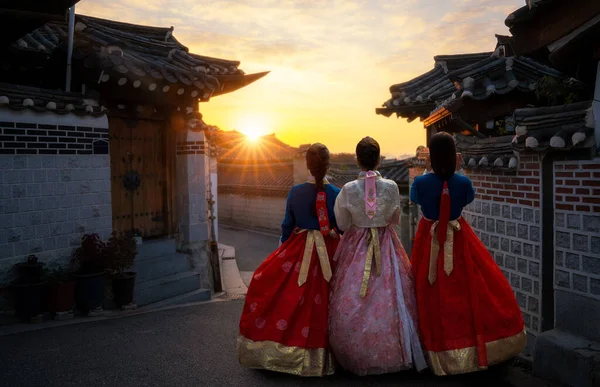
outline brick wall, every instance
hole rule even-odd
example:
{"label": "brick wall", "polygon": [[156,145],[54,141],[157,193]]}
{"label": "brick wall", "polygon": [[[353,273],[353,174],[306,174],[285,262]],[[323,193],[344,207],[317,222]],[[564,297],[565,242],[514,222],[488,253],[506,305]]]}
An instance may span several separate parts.
{"label": "brick wall", "polygon": [[81,155],[96,154],[108,154],[108,129],[85,126],[59,125],[28,123],[0,122],[0,154],[57,154],[68,155],[77,154]]}
{"label": "brick wall", "polygon": [[556,162],[554,169],[556,187],[555,202],[555,261],[556,265],[555,276],[555,284],[557,289],[576,293],[600,300],[600,158],[593,161],[568,161]]}
{"label": "brick wall", "polygon": [[82,233],[96,232],[106,239],[112,228],[110,181],[110,164],[108,155],[0,155],[0,284],[8,282],[11,278],[11,269],[15,263],[22,260],[29,254],[36,254],[42,260],[46,262],[54,261],[67,262],[73,248],[78,245]]}
{"label": "brick wall", "polygon": [[554,163],[555,190],[554,239],[554,282],[556,313],[555,326],[595,340],[600,340],[600,328],[597,323],[600,318],[600,158],[589,161],[558,161]]}
{"label": "brick wall", "polygon": [[541,165],[538,156],[521,156],[519,172],[511,174],[481,170],[465,170],[465,174],[472,179],[476,192],[476,200],[466,208],[463,214],[492,255],[513,288],[529,332],[535,335],[541,331],[541,221],[540,197],[541,187]]}
{"label": "brick wall", "polygon": [[227,194],[219,193],[218,198],[218,210],[221,224],[226,223],[241,226],[247,228],[258,228],[273,231],[277,233],[281,233],[281,224],[285,215],[286,197],[274,196],[255,196],[235,194]]}

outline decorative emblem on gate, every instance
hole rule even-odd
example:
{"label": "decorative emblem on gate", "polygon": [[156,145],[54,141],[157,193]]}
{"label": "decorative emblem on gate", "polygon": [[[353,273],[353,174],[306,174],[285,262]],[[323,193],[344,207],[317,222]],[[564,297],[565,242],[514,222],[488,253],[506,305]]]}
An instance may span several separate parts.
{"label": "decorative emblem on gate", "polygon": [[136,190],[140,187],[141,183],[141,178],[140,174],[135,171],[129,171],[124,175],[123,180],[123,185],[125,189],[131,192],[132,192]]}

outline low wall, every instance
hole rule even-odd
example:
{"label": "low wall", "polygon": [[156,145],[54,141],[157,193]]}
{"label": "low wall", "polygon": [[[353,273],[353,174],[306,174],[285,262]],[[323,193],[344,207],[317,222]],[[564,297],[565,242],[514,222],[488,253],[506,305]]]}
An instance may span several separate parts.
{"label": "low wall", "polygon": [[225,194],[219,193],[218,198],[218,210],[220,222],[244,227],[245,228],[254,228],[272,231],[279,233],[281,232],[281,224],[285,215],[286,197],[268,196],[253,196],[238,194]]}

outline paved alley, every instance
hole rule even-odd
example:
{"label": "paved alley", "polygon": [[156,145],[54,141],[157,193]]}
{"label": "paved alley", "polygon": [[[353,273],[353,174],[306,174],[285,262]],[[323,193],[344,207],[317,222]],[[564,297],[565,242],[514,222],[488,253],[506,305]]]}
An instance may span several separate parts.
{"label": "paved alley", "polygon": [[277,248],[279,241],[279,236],[263,232],[255,232],[221,224],[219,227],[219,242],[231,246],[235,248],[238,267],[244,283],[248,286],[253,273],[264,259]]}
{"label": "paved alley", "polygon": [[[124,318],[71,325],[0,337],[0,386],[12,387],[29,386],[65,387],[70,386],[216,386],[355,386],[391,385],[400,386],[509,386],[516,385],[500,380],[492,374],[480,374],[473,377],[443,378],[407,373],[361,378],[346,374],[340,374],[323,379],[301,378],[281,374],[245,369],[238,364],[235,352],[238,319],[243,304],[241,300],[204,304],[154,312]],[[534,386],[520,372],[516,377],[519,386]]]}

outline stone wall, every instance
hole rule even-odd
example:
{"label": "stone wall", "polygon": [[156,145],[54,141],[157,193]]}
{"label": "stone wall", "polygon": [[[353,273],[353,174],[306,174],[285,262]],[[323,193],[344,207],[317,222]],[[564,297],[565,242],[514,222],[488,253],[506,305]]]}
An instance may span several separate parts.
{"label": "stone wall", "polygon": [[185,131],[177,133],[176,164],[176,175],[177,187],[176,198],[178,217],[178,223],[177,227],[180,235],[180,248],[186,249],[195,244],[199,243],[203,244],[210,238],[209,233],[207,199],[210,175],[209,158],[205,151],[207,146],[204,132]]}
{"label": "stone wall", "polygon": [[285,215],[286,201],[286,196],[259,196],[236,194],[219,193],[218,198],[218,211],[221,224],[225,223],[240,226],[246,228],[254,228],[272,231],[276,233],[281,233],[281,225]]}
{"label": "stone wall", "polygon": [[10,282],[12,274],[11,269],[15,263],[21,261],[29,254],[36,254],[43,262],[67,263],[73,248],[79,244],[81,236],[85,233],[98,233],[103,238],[107,238],[112,230],[110,164],[109,155],[0,155],[0,284]]}
{"label": "stone wall", "polygon": [[519,169],[517,174],[500,173],[483,170],[465,170],[465,174],[472,179],[476,194],[476,200],[464,210],[463,215],[492,255],[515,292],[516,298],[523,314],[528,333],[534,337],[541,332],[541,217],[540,200],[541,182],[539,177],[541,173],[541,165],[538,155],[521,157]]}
{"label": "stone wall", "polygon": [[[600,319],[600,158],[592,161],[562,161],[554,163],[555,189],[555,280],[556,326],[598,340],[600,339],[600,330],[597,323]],[[585,318],[579,317],[585,312]]]}

